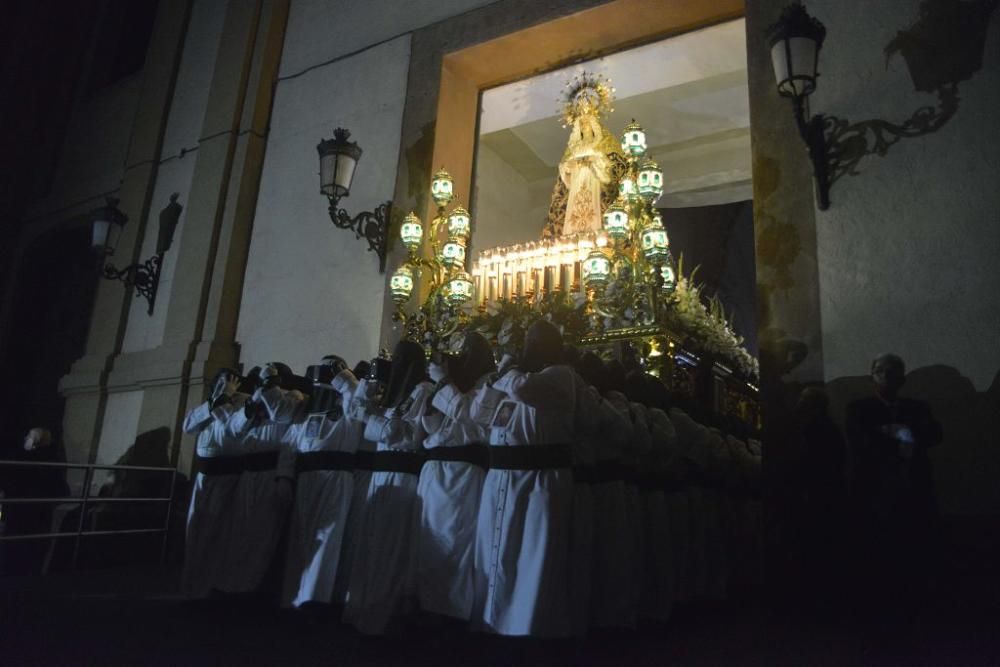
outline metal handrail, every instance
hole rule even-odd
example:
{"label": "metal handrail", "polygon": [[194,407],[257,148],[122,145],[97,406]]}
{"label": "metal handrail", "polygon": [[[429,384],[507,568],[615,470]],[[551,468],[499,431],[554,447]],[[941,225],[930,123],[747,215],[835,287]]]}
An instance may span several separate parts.
{"label": "metal handrail", "polygon": [[0,460],[0,466],[19,466],[42,467],[77,468],[105,469],[120,470],[133,470],[156,471],[168,472],[173,468],[169,466],[146,466],[103,464],[94,463],[90,464],[64,462],[37,462],[13,460]]}
{"label": "metal handrail", "polygon": [[[74,537],[72,568],[77,570],[81,539],[86,536],[129,535],[162,533],[160,560],[161,564],[165,561],[168,536],[176,482],[177,471],[176,467],[121,465],[92,463],[42,462],[0,460],[0,467],[7,466],[74,469],[85,469],[85,474],[80,496],[68,496],[60,498],[32,498],[6,497],[0,498],[0,504],[29,504],[36,503],[75,504],[80,505],[80,514],[75,532],[37,533],[22,535],[0,536],[0,543],[9,542]],[[89,503],[166,503],[166,511],[162,527],[156,528],[97,530],[83,530]],[[92,496],[90,492],[95,470],[160,472],[170,474],[170,484],[169,495],[165,497],[106,497]]]}

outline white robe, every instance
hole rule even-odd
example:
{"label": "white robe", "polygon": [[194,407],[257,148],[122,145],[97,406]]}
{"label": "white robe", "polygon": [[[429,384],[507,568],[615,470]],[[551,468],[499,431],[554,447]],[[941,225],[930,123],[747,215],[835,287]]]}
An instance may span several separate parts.
{"label": "white robe", "polygon": [[277,387],[256,390],[253,400],[261,402],[266,410],[266,418],[248,418],[243,410],[236,411],[228,422],[233,432],[242,436],[242,448],[245,454],[251,454],[278,451],[278,461],[275,470],[243,471],[237,486],[232,525],[233,538],[230,542],[229,567],[223,578],[221,590],[231,593],[247,593],[257,591],[263,583],[275,555],[286,521],[288,506],[282,502],[277,491],[279,478],[294,479],[295,452],[283,441],[283,437],[303,400],[302,394]]}
{"label": "white robe", "polygon": [[708,430],[678,408],[672,408],[669,416],[677,431],[680,451],[694,480],[684,488],[683,510],[687,517],[684,563],[680,566],[684,574],[678,581],[679,600],[704,599],[708,594],[709,571],[707,565],[707,528],[704,491],[698,479],[709,469],[711,456]]}
{"label": "white robe", "polygon": [[[185,558],[182,580],[182,589],[188,598],[204,598],[219,586],[219,576],[226,569],[225,557],[230,539],[231,517],[239,474],[206,475],[198,471],[194,480],[186,525]],[[196,448],[197,456],[205,458],[240,456],[240,439],[233,436],[227,428],[229,417],[242,408],[247,396],[243,394],[235,394],[229,403],[212,410],[210,402],[205,402],[188,412],[182,428],[186,434],[198,434]]]}
{"label": "white robe", "polygon": [[[643,577],[644,531],[643,509],[638,487],[634,482],[625,483],[624,488],[627,523],[629,534],[629,559],[631,563],[629,581],[631,588],[631,606],[633,619],[637,618],[644,585]],[[637,474],[639,461],[648,454],[651,447],[651,437],[648,422],[646,406],[632,401],[629,406],[633,424],[633,438],[624,452],[624,462],[633,474]]]}
{"label": "white robe", "polygon": [[[353,490],[348,514],[338,570],[334,584],[333,601],[339,604],[347,604],[352,571],[356,562],[359,569],[364,567],[364,558],[358,559],[359,536],[361,532],[368,506],[367,497],[372,474],[372,470],[356,468],[353,472]],[[368,408],[370,385],[368,379],[361,379],[354,391],[349,406],[345,411],[345,417],[356,422],[362,433],[357,449],[358,452],[375,452],[376,443],[364,438],[363,433],[365,423],[368,417]]]}
{"label": "white robe", "polygon": [[[354,566],[343,618],[365,634],[383,633],[392,616],[407,610],[407,604],[415,594],[413,575],[416,548],[414,536],[418,516],[417,489],[419,475],[376,470],[372,473],[367,494],[367,508],[358,536],[357,557],[364,560],[363,567]],[[379,430],[377,451],[416,451],[425,437],[421,418],[426,409],[433,385],[425,382],[418,385],[400,407],[370,416],[366,428],[367,435]]]}
{"label": "white robe", "polygon": [[[485,480],[479,514],[476,541],[477,605],[485,629],[504,635],[529,635],[543,637],[564,637],[572,633],[569,591],[569,572],[573,493],[572,470],[568,468],[529,470],[490,469]],[[491,447],[571,444],[576,436],[579,397],[586,395],[572,368],[552,365],[537,374],[510,370],[493,385],[513,402],[513,411],[505,427],[491,427],[490,442]]]}
{"label": "white robe", "polygon": [[[571,534],[570,597],[573,635],[584,636],[589,626],[595,543],[594,493],[591,482],[575,479]],[[591,423],[586,425],[573,443],[573,465],[588,468],[595,466],[597,458],[598,441],[604,428],[614,429],[606,424],[618,414],[601,397],[594,387],[587,387],[583,390],[589,393],[589,401],[593,407],[585,413],[591,418]],[[581,383],[586,383],[580,378]]]}
{"label": "white robe", "polygon": [[[353,472],[349,470],[312,470],[298,473],[289,532],[282,600],[285,605],[299,606],[307,602],[331,603],[354,486]],[[354,454],[361,438],[362,424],[342,414],[335,422],[326,416],[322,416],[318,430],[312,438],[308,433],[310,417],[291,426],[285,436],[286,440],[299,454],[321,451],[336,451]],[[333,380],[333,388],[341,393],[343,405],[348,406],[357,382],[349,371],[344,371]]]}
{"label": "white robe", "polygon": [[[594,573],[590,623],[595,627],[632,627],[635,623],[635,580],[633,571],[637,564],[632,553],[635,538],[629,516],[625,485],[620,479],[593,485],[595,528]],[[618,392],[609,392],[606,401],[617,417],[611,430],[604,430],[605,436],[598,452],[598,468],[619,464],[623,459],[623,452],[632,446],[634,424],[631,419],[629,405],[624,396]]]}
{"label": "white robe", "polygon": [[[643,505],[644,541],[645,552],[643,578],[644,582],[640,610],[643,615],[661,621],[668,620],[672,612],[674,592],[674,570],[672,544],[672,524],[665,491],[658,486],[642,494]],[[676,432],[665,412],[655,408],[648,411],[650,426],[652,450],[645,464],[658,483],[664,479],[675,444]]]}
{"label": "white robe", "polygon": [[[471,619],[474,602],[474,553],[477,520],[485,473],[484,469],[468,462],[428,460],[422,468],[418,486],[420,508],[417,546],[416,578],[421,608],[425,611],[465,620]],[[436,429],[424,419],[424,427],[430,434],[423,443],[426,449],[454,447],[477,443],[485,446],[488,440],[486,428],[471,419],[470,408],[475,394],[485,382],[485,376],[471,391],[463,393],[452,383],[439,388],[431,402],[440,412]]]}

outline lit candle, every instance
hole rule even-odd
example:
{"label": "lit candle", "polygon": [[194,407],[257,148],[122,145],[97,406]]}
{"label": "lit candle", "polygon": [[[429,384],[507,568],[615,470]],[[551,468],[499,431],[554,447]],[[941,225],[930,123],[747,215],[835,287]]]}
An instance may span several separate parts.
{"label": "lit candle", "polygon": [[482,303],[484,296],[484,292],[482,278],[482,270],[480,264],[480,260],[477,260],[474,266],[472,274],[474,295],[474,303]]}

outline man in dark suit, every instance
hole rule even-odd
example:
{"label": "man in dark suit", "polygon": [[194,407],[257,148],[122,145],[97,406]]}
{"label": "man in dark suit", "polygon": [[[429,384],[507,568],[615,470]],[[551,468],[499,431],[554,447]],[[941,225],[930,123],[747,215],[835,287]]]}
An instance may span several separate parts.
{"label": "man in dark suit", "polygon": [[871,369],[876,395],[855,401],[848,406],[846,428],[852,462],[852,495],[860,541],[857,546],[859,572],[873,576],[867,583],[870,593],[880,588],[891,595],[906,591],[915,592],[927,578],[930,555],[934,547],[931,538],[936,505],[928,450],[942,441],[942,431],[925,402],[900,397],[899,392],[905,381],[905,366],[901,358],[893,354],[883,354],[873,361]]}

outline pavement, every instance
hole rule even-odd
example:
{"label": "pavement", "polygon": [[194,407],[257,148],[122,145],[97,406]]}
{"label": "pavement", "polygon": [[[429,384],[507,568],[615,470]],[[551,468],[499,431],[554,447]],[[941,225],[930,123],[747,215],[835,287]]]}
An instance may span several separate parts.
{"label": "pavement", "polygon": [[860,610],[837,613],[813,613],[791,603],[767,607],[746,603],[725,603],[679,608],[670,623],[596,633],[581,640],[550,641],[504,638],[469,632],[454,626],[414,623],[396,629],[390,636],[367,637],[338,622],[335,615],[282,611],[260,599],[225,600],[201,604],[186,603],[177,592],[178,569],[148,566],[21,577],[0,577],[0,663],[6,667],[24,665],[228,665],[283,664],[382,665],[742,665],[1000,665],[1000,610],[994,586],[947,590],[934,600],[886,618]]}

